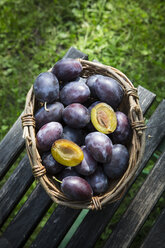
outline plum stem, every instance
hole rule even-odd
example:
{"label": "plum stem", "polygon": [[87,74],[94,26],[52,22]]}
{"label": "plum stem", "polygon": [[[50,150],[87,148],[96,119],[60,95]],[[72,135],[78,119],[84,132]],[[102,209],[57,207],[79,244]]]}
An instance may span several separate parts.
{"label": "plum stem", "polygon": [[45,111],[49,112],[49,109],[47,107],[47,102],[45,102],[44,105]]}
{"label": "plum stem", "polygon": [[58,179],[54,176],[53,175],[53,180],[54,178],[57,182],[62,183],[62,181]]}

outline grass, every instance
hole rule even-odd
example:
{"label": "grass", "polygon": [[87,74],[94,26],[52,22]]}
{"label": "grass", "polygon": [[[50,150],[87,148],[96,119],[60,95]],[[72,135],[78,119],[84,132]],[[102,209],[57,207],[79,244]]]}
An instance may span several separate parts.
{"label": "grass", "polygon": [[[0,5],[0,76],[0,140],[3,138],[23,110],[27,92],[38,74],[47,70],[66,53],[70,46],[73,46],[85,53],[89,55],[90,60],[95,59],[103,63],[117,68],[126,74],[136,87],[140,84],[157,95],[156,105],[163,99],[165,90],[164,76],[165,62],[165,50],[164,43],[165,31],[164,27],[165,17],[165,6],[163,1],[159,0],[154,1],[146,0],[133,1],[127,0],[84,0],[80,1],[70,0],[46,0],[1,0]],[[121,207],[115,218],[102,235],[103,241],[109,234],[111,229],[118,219],[118,215],[124,211],[126,205]],[[148,173],[151,167],[147,167],[143,172],[143,176]],[[100,240],[97,244],[100,248],[102,244]],[[149,227],[152,221],[149,220]]]}
{"label": "grass", "polygon": [[0,3],[0,36],[1,40],[0,47],[0,70],[1,74],[0,81],[0,138],[2,139],[24,108],[26,94],[31,85],[38,74],[48,69],[59,59],[64,55],[70,46],[74,46],[88,55],[90,60],[95,59],[105,64],[111,65],[123,71],[133,82],[136,86],[140,84],[150,90],[157,94],[157,101],[160,102],[164,95],[165,90],[164,75],[165,64],[163,63],[165,56],[164,40],[165,34],[164,25],[164,19],[165,7],[162,1],[158,0],[154,1],[145,0],[141,1],[127,1],[116,0],[108,1],[95,0],[97,1],[86,0],[82,1],[66,0],[43,1],[31,0],[24,1],[20,0],[2,0]]}

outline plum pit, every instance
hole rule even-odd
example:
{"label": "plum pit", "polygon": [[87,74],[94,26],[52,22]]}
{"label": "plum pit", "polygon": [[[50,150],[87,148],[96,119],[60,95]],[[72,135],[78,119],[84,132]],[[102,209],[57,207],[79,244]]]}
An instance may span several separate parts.
{"label": "plum pit", "polygon": [[105,103],[100,103],[98,104],[92,108],[91,113],[91,120],[93,124],[96,129],[97,130],[103,133],[108,134],[114,132],[117,126],[117,120],[116,115],[112,107]]}

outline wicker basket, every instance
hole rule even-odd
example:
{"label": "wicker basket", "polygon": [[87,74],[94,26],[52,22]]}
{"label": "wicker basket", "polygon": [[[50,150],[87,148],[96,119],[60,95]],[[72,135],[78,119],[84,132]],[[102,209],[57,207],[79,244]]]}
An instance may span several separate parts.
{"label": "wicker basket", "polygon": [[126,76],[121,72],[115,68],[97,63],[79,59],[80,63],[81,63],[83,68],[82,77],[87,77],[94,74],[100,74],[112,77],[118,81],[124,90],[125,94],[122,102],[119,107],[119,110],[125,113],[129,118],[131,122],[133,133],[132,139],[128,148],[130,156],[129,165],[127,169],[122,178],[113,181],[109,187],[108,191],[104,194],[98,196],[94,196],[91,201],[72,201],[67,198],[60,190],[58,186],[56,181],[51,177],[46,174],[45,168],[42,164],[41,158],[39,153],[36,147],[36,142],[35,123],[34,114],[36,106],[36,102],[32,86],[27,95],[24,113],[22,117],[23,131],[23,136],[26,141],[26,147],[29,158],[34,176],[37,178],[52,200],[59,204],[61,204],[72,208],[83,209],[85,208],[90,209],[101,209],[105,205],[116,201],[120,199],[128,186],[132,180],[141,160],[144,151],[145,143],[145,126],[142,112],[141,108],[139,104],[139,99],[137,94],[137,90]]}

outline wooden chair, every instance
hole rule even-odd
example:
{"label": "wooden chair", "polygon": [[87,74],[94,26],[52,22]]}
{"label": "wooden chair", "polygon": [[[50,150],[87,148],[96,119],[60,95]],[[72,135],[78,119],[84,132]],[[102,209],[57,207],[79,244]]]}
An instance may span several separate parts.
{"label": "wooden chair", "polygon": [[[127,198],[137,179],[155,151],[165,137],[165,100],[161,101],[147,122],[146,137],[146,147],[143,159],[135,176],[133,183],[121,199],[115,203],[108,205],[99,211],[77,210],[51,203],[52,201],[39,184],[35,184],[28,158],[26,154],[23,157],[25,146],[22,136],[22,131],[21,118],[20,116],[13,126],[0,143],[0,177],[2,180],[7,172],[11,174],[0,190],[0,227],[2,227],[0,239],[0,248],[36,247],[41,248],[61,247],[74,248],[84,248],[95,247],[96,242],[112,219],[122,203]],[[110,235],[104,243],[104,248],[123,248],[130,247],[133,241],[136,237],[140,229],[146,221],[153,208],[157,204],[165,189],[165,151],[162,150],[159,158],[138,191],[134,196],[132,201],[128,205],[126,211],[122,214],[120,219],[114,227]],[[155,223],[145,239],[141,241],[141,248],[148,248],[165,247],[165,237],[164,233],[165,227],[165,209],[156,218]],[[139,85],[138,91],[140,103],[145,116],[147,110],[151,107],[156,95]],[[65,57],[80,58],[87,59],[88,56],[79,51],[74,48],[70,48]],[[39,232],[35,238],[31,239],[31,236],[39,224],[44,218],[48,219],[43,227],[40,226]],[[14,212],[16,207],[20,204],[23,195],[27,196],[27,200],[23,203],[18,212]],[[15,160],[21,160],[15,169]],[[13,166],[15,170],[11,172]],[[31,191],[29,196],[28,189]],[[27,241],[31,240],[31,244]],[[11,216],[13,216],[10,223]]]}

